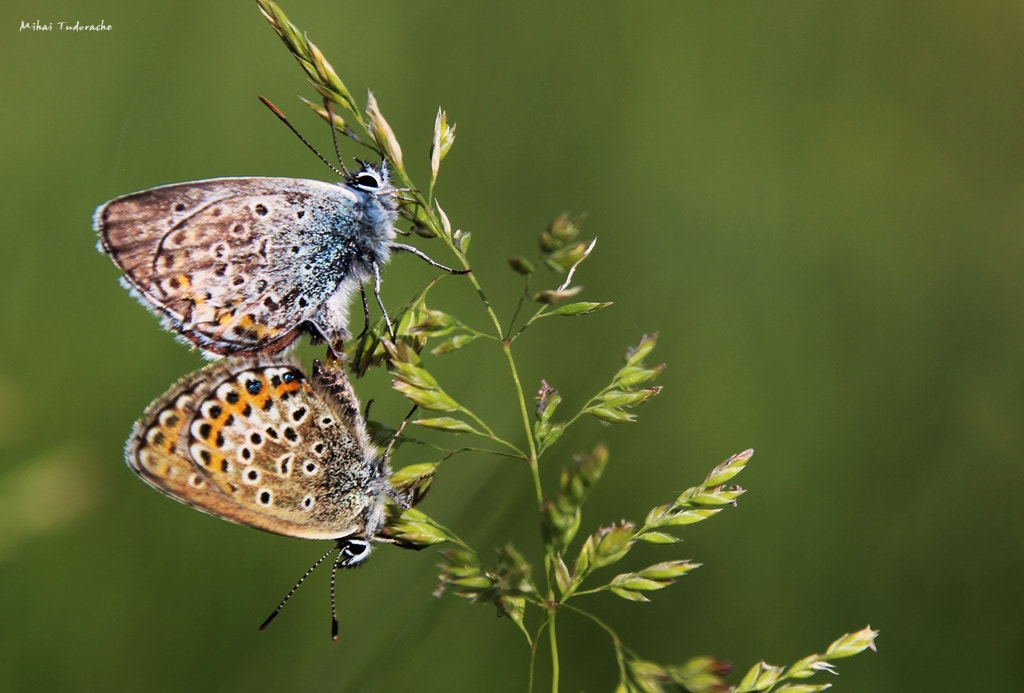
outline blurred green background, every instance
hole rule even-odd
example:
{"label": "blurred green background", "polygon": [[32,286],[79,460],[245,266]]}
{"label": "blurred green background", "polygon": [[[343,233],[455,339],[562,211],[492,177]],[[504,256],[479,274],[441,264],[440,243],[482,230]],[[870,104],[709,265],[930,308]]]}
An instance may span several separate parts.
{"label": "blurred green background", "polygon": [[[678,547],[641,546],[622,568],[685,556],[705,565],[643,606],[600,595],[588,603],[641,655],[668,664],[711,653],[743,670],[761,659],[785,665],[866,624],[881,630],[877,652],[841,662],[836,691],[1014,690],[1024,643],[1024,516],[1019,452],[1024,445],[1024,272],[1024,9],[1020,2],[508,3],[287,0],[283,10],[316,41],[360,100],[371,87],[403,144],[412,173],[425,183],[427,149],[438,104],[459,124],[456,145],[442,168],[438,197],[455,226],[474,233],[470,260],[506,319],[522,286],[504,260],[534,253],[536,235],[562,210],[589,215],[584,231],[600,241],[579,275],[584,299],[616,301],[599,315],[544,323],[517,344],[524,382],[532,392],[543,378],[563,391],[566,411],[600,388],[645,331],[661,334],[651,363],[666,362],[662,395],[639,410],[640,423],[613,428],[585,420],[544,459],[550,470],[603,439],[611,448],[611,466],[584,512],[584,530],[644,513],[702,479],[714,464],[750,446],[758,451],[738,482],[749,489],[737,508],[689,530]],[[0,274],[0,690],[525,690],[529,652],[511,624],[451,596],[434,599],[436,553],[381,548],[366,567],[340,575],[343,642],[328,638],[327,570],[314,576],[266,633],[254,629],[324,547],[218,522],[162,497],[134,479],[121,460],[122,442],[147,403],[200,363],[117,285],[115,267],[93,249],[92,211],[107,199],[156,184],[227,175],[333,177],[256,99],[260,93],[275,101],[323,151],[331,151],[327,130],[294,96],[314,97],[299,69],[251,2],[13,1],[4,7],[0,48],[3,270]],[[466,455],[447,463],[422,508],[492,557],[491,547],[512,541],[540,566],[530,478],[515,462]],[[449,390],[518,442],[521,435],[502,360],[479,344],[426,363]],[[563,690],[611,690],[616,666],[607,637],[587,621],[561,618]],[[408,256],[395,258],[385,272],[385,299],[397,307],[436,272]],[[408,407],[379,373],[355,384],[378,418],[394,426]],[[448,278],[432,304],[486,327],[474,295],[457,278]],[[105,33],[18,30],[34,20],[108,24]],[[395,465],[433,459],[431,452],[405,445]],[[417,240],[418,247],[447,262],[441,243]]]}

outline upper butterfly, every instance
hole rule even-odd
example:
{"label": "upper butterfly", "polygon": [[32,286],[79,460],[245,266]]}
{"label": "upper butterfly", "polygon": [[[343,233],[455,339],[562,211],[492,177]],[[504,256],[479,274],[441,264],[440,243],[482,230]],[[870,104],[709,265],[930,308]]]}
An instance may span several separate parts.
{"label": "upper butterfly", "polygon": [[344,184],[289,178],[223,178],[167,185],[123,196],[97,207],[93,224],[100,237],[97,245],[124,273],[121,281],[147,308],[162,317],[164,327],[201,349],[208,358],[236,354],[274,353],[287,349],[304,330],[324,339],[337,351],[346,336],[350,293],[372,276],[379,290],[379,267],[387,261],[391,250],[405,250],[425,258],[417,249],[394,242],[399,192],[390,184],[385,164],[378,167],[364,164],[361,170],[347,174]]}

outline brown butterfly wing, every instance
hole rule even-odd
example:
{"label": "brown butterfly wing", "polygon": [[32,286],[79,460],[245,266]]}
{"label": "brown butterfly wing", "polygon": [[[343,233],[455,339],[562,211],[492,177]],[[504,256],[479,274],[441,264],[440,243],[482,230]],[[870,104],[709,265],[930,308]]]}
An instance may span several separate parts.
{"label": "brown butterfly wing", "polygon": [[126,445],[125,454],[127,464],[148,485],[180,502],[217,517],[234,522],[247,525],[260,521],[259,513],[239,505],[209,483],[199,468],[183,453],[180,442],[190,422],[198,391],[205,389],[209,373],[204,369],[188,376],[177,383],[163,396],[152,403],[136,425]]}
{"label": "brown butterfly wing", "polygon": [[280,534],[302,538],[329,539],[374,532],[384,503],[383,466],[367,440],[354,398],[356,418],[329,393],[317,392],[294,361],[263,357],[214,364],[182,380],[148,409],[126,448],[129,465],[150,485],[182,502],[223,519]]}
{"label": "brown butterfly wing", "polygon": [[[356,202],[353,192],[344,186],[316,181],[280,178],[225,178],[162,186],[115,199],[98,209],[93,223],[100,236],[100,246],[124,272],[123,282],[151,309],[164,317],[165,326],[210,353],[227,354],[242,352],[274,352],[286,348],[300,334],[302,322],[316,318],[347,277],[353,286],[361,277],[352,277],[344,244],[337,238],[336,227],[346,224],[346,213]],[[333,302],[342,306],[342,314],[324,328],[344,332],[348,291]]]}

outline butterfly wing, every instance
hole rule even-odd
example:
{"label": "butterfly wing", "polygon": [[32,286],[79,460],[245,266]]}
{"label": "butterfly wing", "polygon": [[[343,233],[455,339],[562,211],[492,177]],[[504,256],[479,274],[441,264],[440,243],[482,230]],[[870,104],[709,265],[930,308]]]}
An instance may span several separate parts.
{"label": "butterfly wing", "polygon": [[148,485],[176,500],[204,512],[236,523],[248,525],[262,521],[258,512],[235,503],[208,482],[202,472],[182,451],[179,442],[187,429],[195,406],[197,391],[205,388],[207,373],[205,369],[188,376],[177,383],[162,397],[152,403],[146,410],[141,420],[137,422],[125,448],[126,463]]}
{"label": "butterfly wing", "polygon": [[129,465],[150,485],[182,502],[223,519],[288,536],[317,539],[374,534],[384,502],[383,464],[367,441],[356,402],[356,424],[337,400],[314,389],[296,362],[264,357],[213,364],[182,380],[148,409],[126,448]]}
{"label": "butterfly wing", "polygon": [[330,334],[322,335],[333,341],[346,337],[348,293],[371,272],[378,259],[372,252],[383,240],[364,248],[351,239],[392,234],[391,220],[364,213],[364,207],[378,201],[348,186],[309,180],[278,178],[224,178],[163,186],[118,198],[98,208],[94,220],[100,247],[124,273],[123,282],[149,308],[164,318],[165,326],[211,354],[282,351],[296,339],[307,321]]}

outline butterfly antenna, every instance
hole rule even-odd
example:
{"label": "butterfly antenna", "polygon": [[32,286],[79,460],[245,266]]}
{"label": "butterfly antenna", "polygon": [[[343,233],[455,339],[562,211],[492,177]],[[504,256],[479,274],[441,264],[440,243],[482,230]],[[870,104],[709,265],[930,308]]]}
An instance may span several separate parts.
{"label": "butterfly antenna", "polygon": [[332,634],[332,638],[336,643],[339,638],[339,624],[337,614],[335,592],[336,575],[344,554],[340,549],[332,567],[330,586],[330,595],[332,623],[331,628]]}
{"label": "butterfly antenna", "polygon": [[[259,626],[258,631],[263,632],[273,620],[281,611],[289,600],[301,585],[324,560],[337,549],[333,547],[317,560],[304,574],[291,589],[277,607],[263,623]],[[333,601],[333,573],[332,575],[332,603]]]}
{"label": "butterfly antenna", "polygon": [[337,138],[337,131],[334,125],[335,115],[333,108],[328,98],[324,97],[323,101],[325,109],[329,115],[333,146],[340,166],[344,169]]}
{"label": "butterfly antenna", "polygon": [[273,112],[319,159],[341,177],[347,177],[347,172],[338,168],[330,162],[314,147],[305,138],[290,122],[284,114],[265,97],[259,96],[260,101]]}

